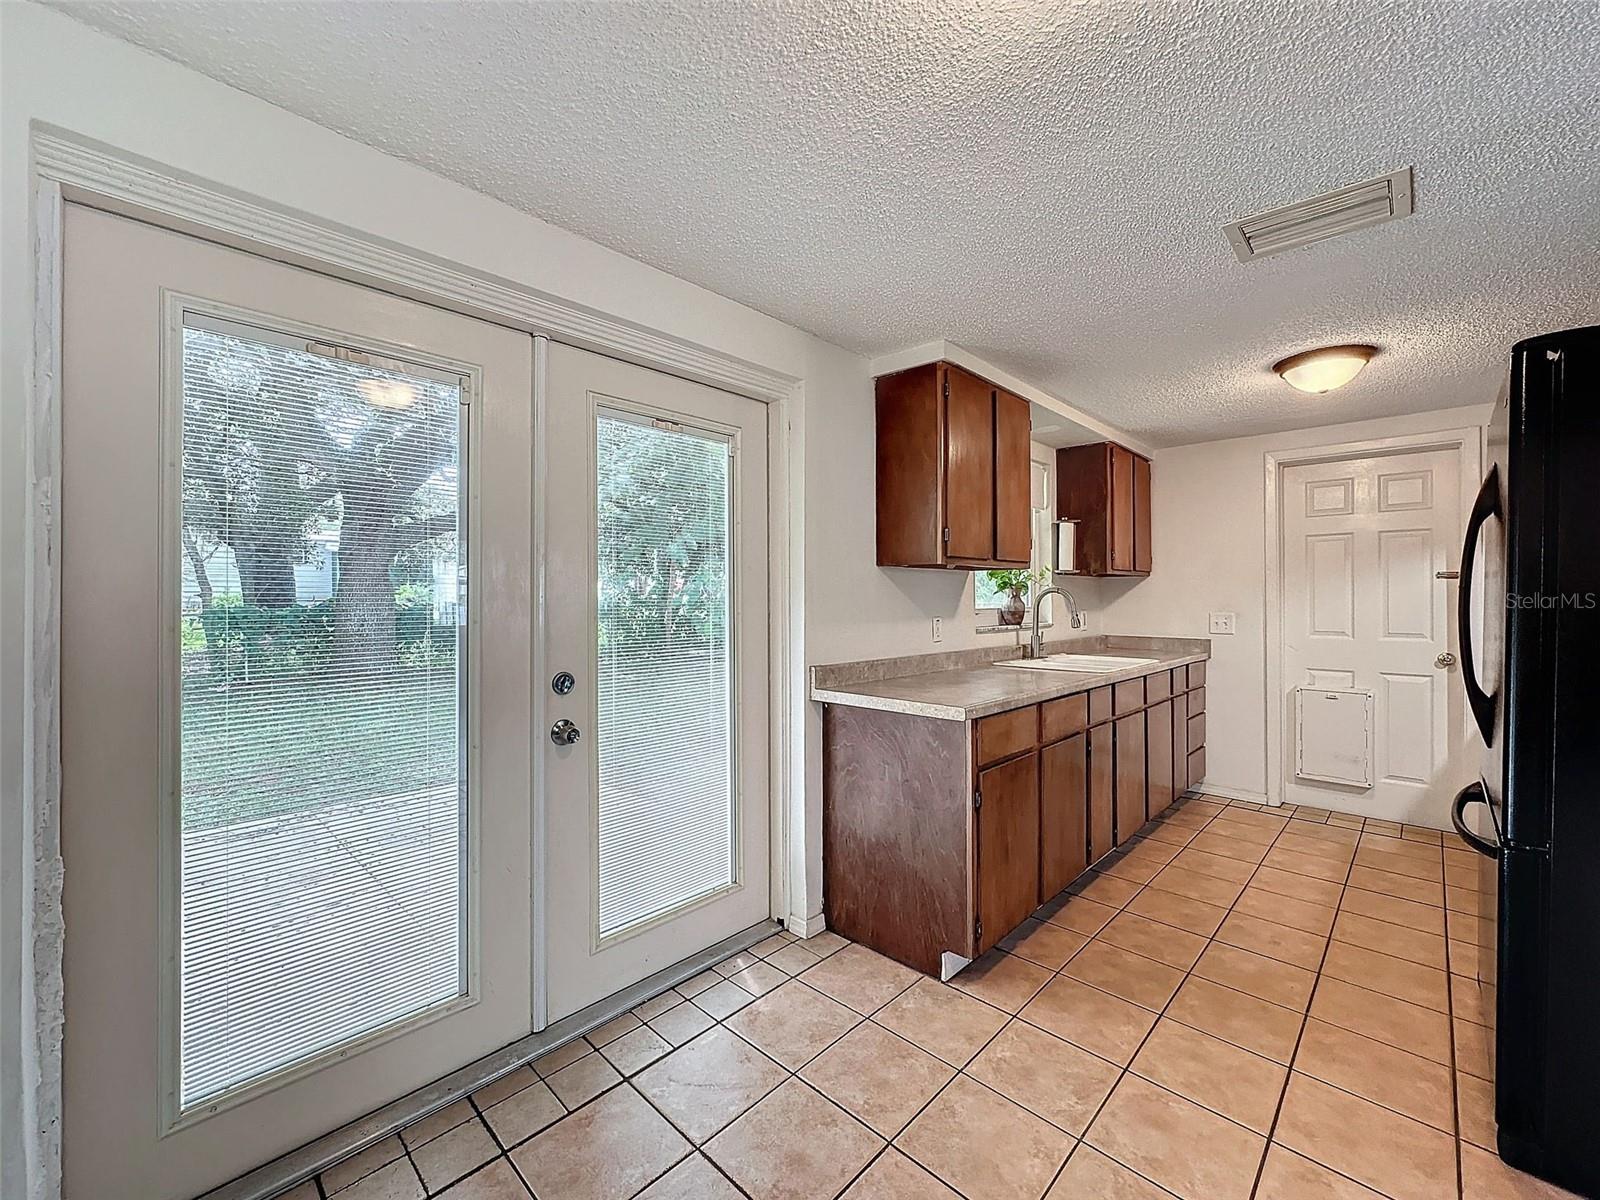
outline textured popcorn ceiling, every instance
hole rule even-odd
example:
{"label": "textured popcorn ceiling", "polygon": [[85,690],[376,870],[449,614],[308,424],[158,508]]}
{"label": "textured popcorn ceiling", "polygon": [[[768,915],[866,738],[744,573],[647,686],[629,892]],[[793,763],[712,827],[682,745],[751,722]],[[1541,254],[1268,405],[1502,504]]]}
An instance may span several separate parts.
{"label": "textured popcorn ceiling", "polygon": [[[1514,339],[1600,319],[1600,20],[1593,0],[1215,0],[1209,3],[811,0],[792,4],[138,2],[57,4],[81,19],[339,131],[870,356],[943,337],[1155,444],[1171,444],[1492,400]],[[1219,229],[1228,219],[1408,164],[1416,164],[1416,217],[1246,266],[1236,261]],[[1295,394],[1266,370],[1277,357],[1318,343],[1371,340],[1387,351],[1350,387],[1321,399]]]}

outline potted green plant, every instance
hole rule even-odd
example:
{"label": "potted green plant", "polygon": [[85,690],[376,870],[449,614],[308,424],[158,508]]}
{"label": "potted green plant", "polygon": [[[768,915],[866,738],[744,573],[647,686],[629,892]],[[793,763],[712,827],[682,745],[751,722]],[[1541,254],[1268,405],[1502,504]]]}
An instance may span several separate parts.
{"label": "potted green plant", "polygon": [[1022,626],[1027,613],[1027,595],[1032,585],[1047,578],[1048,572],[1043,569],[1019,569],[990,570],[985,573],[990,585],[1005,595],[1005,601],[998,609],[1001,625]]}

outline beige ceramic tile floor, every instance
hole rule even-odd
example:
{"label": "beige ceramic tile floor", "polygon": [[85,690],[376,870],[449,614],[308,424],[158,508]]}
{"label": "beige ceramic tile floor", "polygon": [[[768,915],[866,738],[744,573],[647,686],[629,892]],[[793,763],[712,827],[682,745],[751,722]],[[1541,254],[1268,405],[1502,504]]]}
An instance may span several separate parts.
{"label": "beige ceramic tile floor", "polygon": [[326,1172],[288,1195],[295,1200],[528,1200],[830,1200],[1042,1200],[1163,1200],[1546,1200],[1566,1194],[1508,1170],[1493,1155],[1483,998],[1474,978],[1478,915],[1477,860],[1451,836],[1315,810],[1268,809],[1199,798],[1180,804],[946,987],[830,933],[802,942],[782,933]]}

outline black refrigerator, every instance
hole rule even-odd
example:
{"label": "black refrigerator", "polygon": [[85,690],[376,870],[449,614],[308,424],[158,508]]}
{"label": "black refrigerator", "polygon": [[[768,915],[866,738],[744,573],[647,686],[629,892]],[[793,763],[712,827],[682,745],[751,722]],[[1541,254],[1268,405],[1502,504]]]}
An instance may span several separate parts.
{"label": "black refrigerator", "polygon": [[1482,854],[1478,970],[1494,1020],[1495,1109],[1500,1155],[1507,1163],[1585,1196],[1600,1196],[1600,326],[1532,338],[1513,347],[1509,382],[1489,429],[1489,468],[1467,526],[1459,593],[1463,677],[1482,752],[1480,780],[1456,798],[1453,814],[1458,829]]}

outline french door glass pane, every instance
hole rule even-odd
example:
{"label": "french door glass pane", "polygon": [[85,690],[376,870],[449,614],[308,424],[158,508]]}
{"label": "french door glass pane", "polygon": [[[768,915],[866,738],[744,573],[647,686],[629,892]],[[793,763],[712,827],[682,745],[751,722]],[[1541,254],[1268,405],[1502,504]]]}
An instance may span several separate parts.
{"label": "french door glass pane", "polygon": [[598,645],[598,821],[599,933],[606,937],[729,886],[735,879],[735,808],[733,788],[731,548],[731,458],[726,439],[604,412],[597,419]]}
{"label": "french door glass pane", "polygon": [[465,771],[460,677],[465,627],[460,384],[317,352],[331,349],[202,319],[183,330],[181,519],[179,1101],[185,1109],[458,996],[464,988]]}

